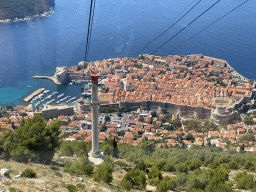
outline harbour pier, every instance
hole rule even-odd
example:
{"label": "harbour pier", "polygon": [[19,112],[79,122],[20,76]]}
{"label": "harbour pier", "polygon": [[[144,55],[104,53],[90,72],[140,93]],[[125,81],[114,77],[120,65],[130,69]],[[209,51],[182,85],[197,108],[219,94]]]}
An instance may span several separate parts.
{"label": "harbour pier", "polygon": [[35,91],[31,94],[22,100],[25,101],[27,103],[34,97],[39,94],[45,90],[45,88],[41,88]]}

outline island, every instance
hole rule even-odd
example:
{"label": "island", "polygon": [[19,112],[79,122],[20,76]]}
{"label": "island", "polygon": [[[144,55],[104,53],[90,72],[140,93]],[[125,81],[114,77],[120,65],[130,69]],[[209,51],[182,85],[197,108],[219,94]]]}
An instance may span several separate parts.
{"label": "island", "polygon": [[51,15],[52,12],[51,7],[55,5],[55,1],[53,0],[18,0],[20,1],[13,0],[9,0],[7,1],[1,1],[0,4],[0,23],[7,23],[20,21],[25,20],[29,20],[35,17],[45,17]]}

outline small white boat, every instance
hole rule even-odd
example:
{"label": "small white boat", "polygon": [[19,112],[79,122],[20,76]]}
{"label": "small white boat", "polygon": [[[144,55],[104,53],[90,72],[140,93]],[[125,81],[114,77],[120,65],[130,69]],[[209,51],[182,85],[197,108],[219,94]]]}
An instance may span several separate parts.
{"label": "small white boat", "polygon": [[82,94],[81,92],[82,96],[87,97],[91,96],[91,93],[89,92],[83,92]]}
{"label": "small white boat", "polygon": [[59,95],[56,97],[59,98],[65,95],[63,94]]}
{"label": "small white boat", "polygon": [[28,86],[28,88],[31,88],[31,86]]}
{"label": "small white boat", "polygon": [[42,92],[45,94],[51,92],[48,90],[46,90]]}

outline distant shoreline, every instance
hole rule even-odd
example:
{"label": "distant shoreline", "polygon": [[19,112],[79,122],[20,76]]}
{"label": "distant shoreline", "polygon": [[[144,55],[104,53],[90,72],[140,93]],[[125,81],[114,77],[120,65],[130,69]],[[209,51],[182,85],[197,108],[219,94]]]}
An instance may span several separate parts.
{"label": "distant shoreline", "polygon": [[35,19],[33,18],[44,17],[48,17],[52,15],[54,11],[51,9],[49,10],[51,11],[47,11],[41,14],[33,15],[18,19],[19,18],[12,19],[0,20],[0,24],[6,24],[13,23],[21,21],[29,21]]}

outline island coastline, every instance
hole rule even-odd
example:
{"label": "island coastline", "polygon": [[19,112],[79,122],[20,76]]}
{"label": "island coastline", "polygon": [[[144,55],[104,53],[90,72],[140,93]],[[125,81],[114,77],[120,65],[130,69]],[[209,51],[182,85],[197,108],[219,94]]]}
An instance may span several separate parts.
{"label": "island coastline", "polygon": [[55,12],[52,10],[48,11],[47,11],[41,14],[39,14],[23,17],[25,18],[19,18],[21,19],[17,18],[13,19],[0,20],[0,24],[4,24],[13,23],[21,21],[29,21],[35,19],[33,18],[44,17],[48,17],[50,16]]}
{"label": "island coastline", "polygon": [[55,1],[53,0],[45,0],[47,1],[40,0],[36,0],[29,2],[25,0],[18,2],[11,1],[0,4],[0,24],[4,24],[13,23],[21,21],[29,21],[35,18],[42,17],[49,17],[53,12],[52,7],[56,6],[55,5]]}

